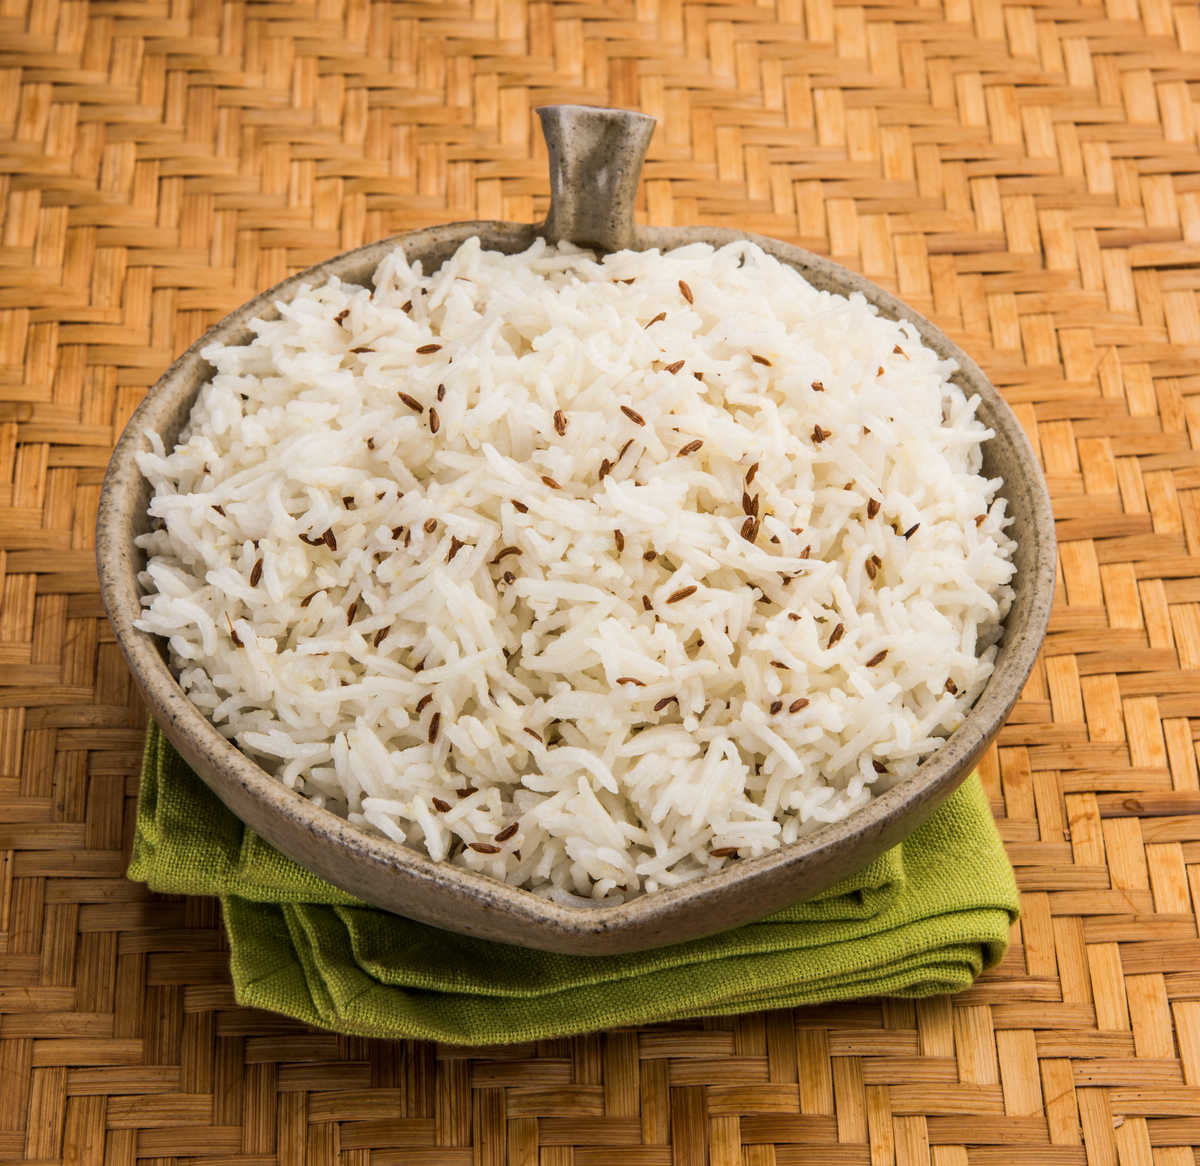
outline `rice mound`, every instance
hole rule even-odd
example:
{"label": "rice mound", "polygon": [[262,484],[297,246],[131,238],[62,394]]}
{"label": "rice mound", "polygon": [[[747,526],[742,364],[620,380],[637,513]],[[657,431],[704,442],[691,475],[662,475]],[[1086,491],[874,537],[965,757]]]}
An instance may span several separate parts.
{"label": "rice mound", "polygon": [[605,255],[539,242],[518,256],[487,251],[473,238],[432,276],[392,251],[368,288],[337,281],[303,289],[243,345],[211,345],[203,354],[214,367],[174,451],[158,443],[138,460],[153,489],[141,629],[165,637],[181,686],[221,732],[291,788],[360,825],[430,854],[571,904],[621,901],[774,849],[864,806],[881,786],[907,775],[959,724],[990,676],[1015,571],[999,481],[981,477],[981,443],[992,435],[913,326],[883,318],[861,297],[825,293],[751,243]]}

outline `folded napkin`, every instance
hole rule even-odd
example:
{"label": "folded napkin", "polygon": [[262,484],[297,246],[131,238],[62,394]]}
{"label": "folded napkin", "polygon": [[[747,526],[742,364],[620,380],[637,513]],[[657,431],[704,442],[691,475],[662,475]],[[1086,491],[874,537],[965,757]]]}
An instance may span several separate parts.
{"label": "folded napkin", "polygon": [[961,990],[1002,958],[1018,907],[1015,883],[978,778],[974,775],[910,838],[831,890],[756,922],[712,937],[640,953],[602,957],[566,956],[464,937],[367,906],[293,862],[247,829],[192,772],[153,723],[147,738],[129,877],[163,893],[217,895],[222,900],[236,997],[240,1004],[276,1011],[312,1025],[372,1037],[425,1039],[476,1045],[520,1042],[613,1027],[879,995],[916,997]]}

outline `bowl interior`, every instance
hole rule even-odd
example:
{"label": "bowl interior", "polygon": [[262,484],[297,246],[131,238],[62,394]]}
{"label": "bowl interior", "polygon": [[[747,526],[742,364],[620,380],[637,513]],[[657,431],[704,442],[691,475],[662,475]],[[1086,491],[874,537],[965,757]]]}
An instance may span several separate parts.
{"label": "bowl interior", "polygon": [[212,341],[235,342],[250,338],[249,320],[275,314],[274,304],[334,275],[349,283],[367,284],[381,257],[398,244],[433,271],[473,234],[488,247],[510,253],[525,249],[537,235],[532,226],[489,222],[451,224],[372,244],[301,273],[258,297],[215,326],[171,366],[135,413],[115,450],[102,495],[96,542],[101,588],[114,630],[155,717],[188,762],[247,824],[306,866],[369,902],[453,930],[528,946],[578,952],[615,952],[675,942],[730,927],[821,890],[859,868],[917,827],[964,778],[1000,727],[1024,685],[1044,635],[1054,587],[1055,543],[1048,497],[1036,458],[1014,415],[974,362],[933,325],[882,289],[823,258],[771,239],[713,228],[641,229],[638,248],[670,249],[702,240],[717,245],[748,237],[821,288],[846,294],[861,293],[887,317],[912,320],[927,345],[960,365],[954,379],[967,393],[980,395],[979,415],[996,435],[984,445],[983,473],[1002,480],[1016,544],[1014,594],[993,676],[961,726],[920,768],[844,821],[824,826],[787,847],[671,889],[647,894],[621,905],[575,910],[365,833],[284,787],[222,737],[186,699],[166,664],[165,645],[131,626],[140,609],[137,574],[145,564],[132,539],[148,529],[149,486],[135,466],[134,454],[148,447],[147,433],[157,432],[168,448],[174,443],[210,370],[199,351]]}

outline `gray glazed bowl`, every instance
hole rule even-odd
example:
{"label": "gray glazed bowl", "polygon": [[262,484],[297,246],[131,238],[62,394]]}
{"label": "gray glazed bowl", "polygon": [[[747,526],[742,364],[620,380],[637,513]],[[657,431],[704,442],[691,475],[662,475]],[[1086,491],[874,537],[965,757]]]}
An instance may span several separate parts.
{"label": "gray glazed bowl", "polygon": [[[911,833],[963,781],[1006,719],[1032,668],[1048,622],[1054,584],[1055,534],[1047,491],[1035,456],[1014,415],[975,363],[933,325],[887,292],[828,260],[777,241],[728,229],[638,227],[633,218],[634,195],[654,119],[626,111],[560,106],[539,110],[550,153],[552,206],[544,225],[468,221],[412,232],[345,253],[283,282],[222,320],[168,368],[132,417],[113,454],[102,491],[97,528],[97,555],[102,595],[117,639],[157,721],[186,760],[235,814],[282,851],[330,881],[374,905],[450,930],[527,947],[579,954],[611,954],[684,941],[749,921],[829,887]],[[981,399],[979,414],[997,435],[985,445],[984,473],[1002,478],[1017,544],[1015,594],[993,677],[960,728],[918,770],[841,823],[828,825],[771,854],[730,864],[720,872],[616,906],[572,909],[364,832],[283,786],[226,740],[187,699],[167,665],[161,643],[132,626],[141,609],[137,575],[144,563],[133,538],[146,530],[149,489],[134,461],[156,431],[170,449],[211,371],[199,350],[217,340],[235,344],[249,338],[249,320],[276,315],[275,303],[292,297],[301,284],[337,277],[365,284],[384,255],[398,244],[432,271],[474,234],[488,247],[512,254],[541,236],[587,244],[602,250],[672,248],[701,240],[717,245],[748,238],[825,290],[861,293],[886,316],[913,321],[928,346],[959,364],[958,384]]]}

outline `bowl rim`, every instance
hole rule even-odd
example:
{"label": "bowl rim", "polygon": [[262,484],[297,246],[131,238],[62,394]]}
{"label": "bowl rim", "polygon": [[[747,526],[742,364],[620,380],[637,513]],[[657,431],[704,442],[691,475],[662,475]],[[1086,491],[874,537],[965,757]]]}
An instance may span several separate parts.
{"label": "bowl rim", "polygon": [[[552,950],[613,952],[654,946],[657,927],[666,918],[691,907],[695,937],[730,926],[729,905],[756,888],[761,897],[733,912],[733,924],[757,918],[797,898],[797,880],[837,853],[871,847],[871,858],[910,832],[964,779],[1006,719],[1031,672],[1047,628],[1055,584],[1056,543],[1049,497],[1038,460],[1015,414],[974,361],[937,326],[886,290],[831,260],[774,238],[718,227],[638,228],[636,249],[668,251],[695,241],[722,245],[748,239],[809,278],[816,272],[833,281],[841,294],[861,293],[885,315],[914,323],[924,342],[958,363],[961,387],[986,399],[995,441],[1007,443],[1026,471],[1022,482],[1006,482],[1006,491],[1019,488],[1030,516],[1031,566],[1013,585],[1025,591],[1029,610],[1020,634],[1009,641],[1009,617],[993,675],[959,727],[908,778],[902,779],[841,821],[826,824],[763,856],[741,860],[677,886],[644,893],[620,904],[571,907],[368,833],[283,785],[221,734],[183,692],[159,648],[159,638],[132,627],[141,609],[131,532],[143,481],[134,459],[152,429],[158,433],[180,399],[198,392],[211,374],[200,352],[215,340],[228,339],[307,283],[372,265],[398,245],[413,253],[450,247],[478,234],[490,249],[519,250],[539,236],[536,226],[478,219],[402,233],[332,257],[274,285],[213,325],[170,365],[135,410],[115,446],[102,486],[96,529],[97,566],[102,599],[118,643],[157,723],[184,757],[231,810],[282,849],[294,854],[296,833],[309,839],[303,864],[368,901],[395,910],[374,895],[371,881],[334,872],[319,854],[325,848],[349,851],[365,871],[383,878],[399,874],[415,899],[407,915],[466,933]],[[419,902],[422,886],[446,896],[444,910],[431,915]],[[269,823],[275,816],[292,822],[292,845],[284,845]],[[199,763],[207,758],[229,782],[215,785]],[[705,932],[704,904],[722,905]],[[835,880],[817,878],[803,885],[818,893]],[[529,930],[521,940],[510,934],[513,921]],[[510,922],[498,930],[497,916]]]}

